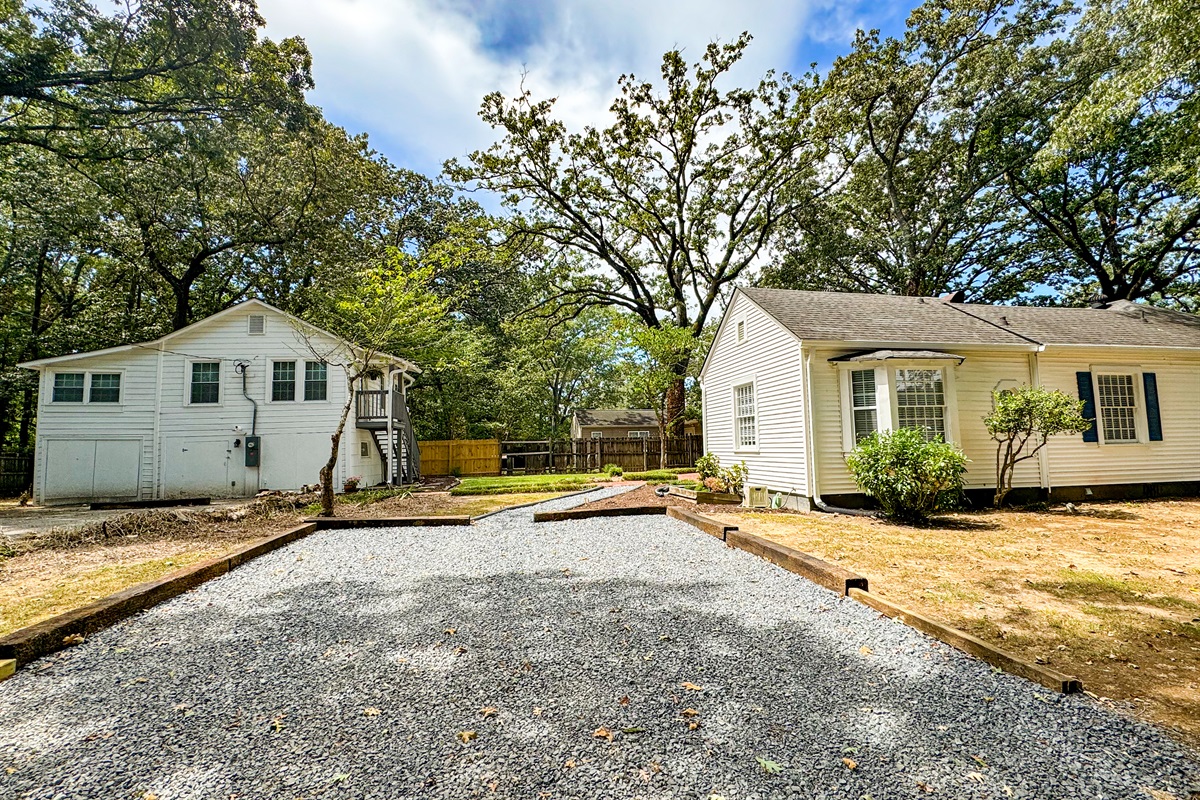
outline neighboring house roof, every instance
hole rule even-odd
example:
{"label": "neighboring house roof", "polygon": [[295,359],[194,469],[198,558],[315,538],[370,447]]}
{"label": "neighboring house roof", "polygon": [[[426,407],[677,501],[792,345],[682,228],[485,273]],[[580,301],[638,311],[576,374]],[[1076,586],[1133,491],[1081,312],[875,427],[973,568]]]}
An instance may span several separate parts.
{"label": "neighboring house roof", "polygon": [[1200,317],[1125,301],[1112,302],[1107,308],[1059,308],[951,303],[938,298],[888,295],[750,288],[739,290],[799,338],[822,341],[1010,345],[1036,345],[1055,344],[1193,348],[1200,349]]}
{"label": "neighboring house roof", "polygon": [[657,426],[657,417],[653,409],[579,409],[574,412],[575,420],[582,426],[594,427],[599,426]]}
{"label": "neighboring house roof", "polygon": [[[250,308],[260,308],[273,312],[286,318],[298,327],[335,339],[339,337],[258,299],[252,299],[234,305],[182,328],[150,341],[123,345],[91,351],[85,351],[23,362],[16,366],[33,369],[81,359],[130,351],[137,349],[156,349],[160,345],[189,332],[193,332],[210,322],[238,311],[244,311]],[[378,353],[377,361],[388,361],[400,365],[405,371],[420,373],[420,367],[402,358],[384,353]]]}

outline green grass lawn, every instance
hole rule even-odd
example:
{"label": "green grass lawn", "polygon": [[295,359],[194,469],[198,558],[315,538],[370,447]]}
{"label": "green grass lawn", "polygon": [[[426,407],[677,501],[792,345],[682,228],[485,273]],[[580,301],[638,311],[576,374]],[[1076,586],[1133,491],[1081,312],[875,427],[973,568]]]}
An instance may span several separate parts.
{"label": "green grass lawn", "polygon": [[451,490],[451,494],[456,496],[518,493],[531,492],[564,492],[582,489],[595,484],[598,479],[606,476],[599,474],[545,474],[535,475],[464,477],[460,485]]}

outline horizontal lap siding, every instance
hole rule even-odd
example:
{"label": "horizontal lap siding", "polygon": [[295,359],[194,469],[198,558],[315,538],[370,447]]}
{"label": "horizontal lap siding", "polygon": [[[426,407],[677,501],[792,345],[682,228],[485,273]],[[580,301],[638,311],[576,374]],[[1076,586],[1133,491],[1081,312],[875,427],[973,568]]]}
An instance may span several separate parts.
{"label": "horizontal lap siding", "polygon": [[[991,411],[993,389],[1030,383],[1028,355],[1024,353],[1003,354],[977,351],[956,347],[952,350],[966,357],[962,364],[952,368],[956,400],[948,412],[956,425],[953,435],[969,460],[965,482],[966,488],[989,488],[995,486],[995,463],[996,445],[987,432],[982,420]],[[817,450],[819,489],[822,494],[856,493],[858,489],[845,463],[841,391],[838,367],[829,363],[829,359],[852,351],[842,349],[814,351],[812,359],[813,409]],[[1040,482],[1037,458],[1019,464],[1014,482],[1015,486],[1038,486]]]}
{"label": "horizontal lap siding", "polygon": [[[703,428],[707,450],[719,456],[723,466],[745,461],[748,469],[748,485],[764,485],[773,490],[806,494],[803,390],[799,341],[743,295],[738,294],[725,314],[727,318],[706,362],[703,386],[704,419]],[[758,452],[734,451],[734,399],[733,386],[755,381],[758,422]],[[744,321],[745,341],[737,342],[737,323]]]}
{"label": "horizontal lap siding", "polygon": [[[1156,373],[1163,440],[1138,444],[1104,444],[1084,442],[1081,435],[1053,437],[1047,447],[1051,486],[1088,486],[1112,484],[1200,481],[1200,355],[1189,353],[1164,354],[1160,351],[1128,349],[1049,349],[1038,357],[1042,383],[1077,398],[1076,372],[1103,365],[1133,367]],[[1139,418],[1139,433],[1146,434]]]}

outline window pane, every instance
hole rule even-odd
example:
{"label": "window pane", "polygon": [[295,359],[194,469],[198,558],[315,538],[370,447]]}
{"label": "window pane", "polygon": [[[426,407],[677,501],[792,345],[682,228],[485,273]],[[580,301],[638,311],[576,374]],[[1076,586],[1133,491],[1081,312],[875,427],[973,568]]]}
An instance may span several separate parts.
{"label": "window pane", "polygon": [[854,427],[854,438],[856,443],[867,437],[878,429],[877,422],[877,410],[873,409],[855,409],[853,413]]}
{"label": "window pane", "polygon": [[117,373],[92,373],[91,378],[89,396],[89,403],[120,403],[120,383],[121,375]]}
{"label": "window pane", "polygon": [[1098,403],[1101,414],[1105,441],[1137,441],[1137,435],[1135,418],[1136,399],[1133,375],[1097,375]]}
{"label": "window pane", "polygon": [[851,375],[852,393],[853,408],[875,408],[876,402],[875,370],[852,371]]}
{"label": "window pane", "polygon": [[84,373],[56,373],[54,377],[54,384],[52,394],[52,402],[82,402],[84,397]]}
{"label": "window pane", "polygon": [[220,373],[220,362],[194,362],[192,366],[190,402],[194,404],[215,404],[219,402]]}
{"label": "window pane", "polygon": [[755,418],[755,401],[753,385],[744,385],[736,388],[735,393],[737,447],[751,447],[756,445]]}
{"label": "window pane", "polygon": [[941,370],[900,369],[896,371],[897,423],[899,427],[917,428],[923,430],[927,440],[945,440],[944,390]]}
{"label": "window pane", "polygon": [[272,376],[272,401],[291,401],[296,399],[296,366],[294,360],[285,362],[274,362]]}
{"label": "window pane", "polygon": [[319,400],[327,400],[327,365],[322,362],[305,362],[305,382],[304,399],[308,401]]}

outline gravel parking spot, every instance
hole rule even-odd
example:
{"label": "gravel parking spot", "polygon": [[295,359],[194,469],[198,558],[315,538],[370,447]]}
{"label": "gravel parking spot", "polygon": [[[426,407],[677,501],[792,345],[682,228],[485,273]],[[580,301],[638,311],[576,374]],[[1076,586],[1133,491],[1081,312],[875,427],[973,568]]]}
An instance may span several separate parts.
{"label": "gravel parking spot", "polygon": [[[492,516],[470,528],[357,529],[322,532],[268,555],[40,662],[0,686],[0,797],[42,798],[413,797],[894,798],[931,797],[1150,798],[1150,789],[1184,798],[1200,778],[1200,762],[1164,734],[1082,696],[1065,697],[1003,673],[667,517],[606,518],[534,525],[530,508]],[[619,490],[606,490],[542,505],[567,508]]]}

